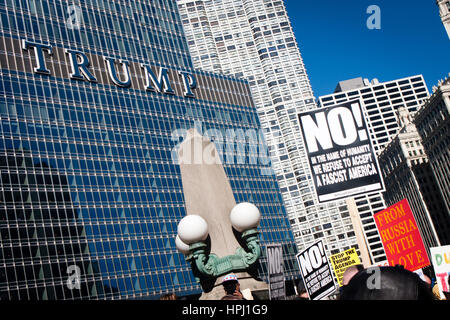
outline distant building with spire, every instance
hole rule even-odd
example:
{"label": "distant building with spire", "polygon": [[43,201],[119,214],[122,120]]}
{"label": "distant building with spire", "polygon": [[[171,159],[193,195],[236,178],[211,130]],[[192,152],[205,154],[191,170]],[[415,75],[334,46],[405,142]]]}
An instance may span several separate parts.
{"label": "distant building with spire", "polygon": [[439,7],[440,15],[442,22],[443,23],[449,37],[450,40],[450,1],[448,0],[437,0],[436,2]]}

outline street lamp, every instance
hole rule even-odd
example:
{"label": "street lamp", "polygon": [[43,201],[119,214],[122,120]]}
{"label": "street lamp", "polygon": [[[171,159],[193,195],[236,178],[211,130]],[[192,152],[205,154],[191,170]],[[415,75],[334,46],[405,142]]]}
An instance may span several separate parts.
{"label": "street lamp", "polygon": [[207,223],[201,216],[195,215],[188,215],[181,220],[178,225],[178,234],[175,241],[177,249],[185,255],[187,260],[198,270],[201,276],[208,278],[216,278],[227,273],[234,272],[245,271],[254,266],[261,254],[261,249],[259,245],[258,234],[257,228],[261,218],[260,212],[256,206],[250,203],[243,202],[237,205],[233,208],[230,214],[231,223],[234,229],[239,232],[246,245],[246,249],[240,247],[236,250],[235,254],[223,257],[219,257],[214,254],[206,254],[207,246],[206,240],[208,236],[208,227]]}
{"label": "street lamp", "polygon": [[247,230],[256,229],[259,224],[261,216],[260,212],[256,206],[248,202],[244,202],[237,205],[232,209],[230,214],[230,218],[232,225],[236,230],[240,232],[244,232]]}
{"label": "street lamp", "polygon": [[181,241],[188,245],[193,243],[200,242],[206,240],[208,233],[208,227],[207,223],[201,216],[195,215],[188,215],[181,220],[178,226],[178,236]]}

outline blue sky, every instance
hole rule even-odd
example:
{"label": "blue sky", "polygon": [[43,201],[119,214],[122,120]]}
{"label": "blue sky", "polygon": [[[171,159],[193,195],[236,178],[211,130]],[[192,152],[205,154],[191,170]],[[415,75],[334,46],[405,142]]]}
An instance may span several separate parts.
{"label": "blue sky", "polygon": [[[376,78],[383,82],[422,73],[430,89],[450,72],[450,41],[440,20],[438,7],[434,0],[305,0],[284,0],[316,98],[333,92],[339,81],[359,77],[371,79]],[[377,5],[381,11],[381,30],[369,30],[366,25],[367,19],[372,15],[365,12],[370,5]]]}

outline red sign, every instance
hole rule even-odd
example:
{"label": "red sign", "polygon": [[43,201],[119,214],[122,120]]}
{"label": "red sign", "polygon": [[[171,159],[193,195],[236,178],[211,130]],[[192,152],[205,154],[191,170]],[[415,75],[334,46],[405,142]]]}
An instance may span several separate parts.
{"label": "red sign", "polygon": [[389,265],[394,266],[400,264],[410,271],[414,271],[430,265],[430,262],[424,245],[417,225],[409,205],[407,199],[404,199],[399,202],[375,214],[374,217],[376,223],[383,243]]}

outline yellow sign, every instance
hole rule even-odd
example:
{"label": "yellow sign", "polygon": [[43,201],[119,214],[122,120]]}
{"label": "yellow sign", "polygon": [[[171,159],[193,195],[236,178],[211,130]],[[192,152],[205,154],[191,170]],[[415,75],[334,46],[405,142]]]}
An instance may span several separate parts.
{"label": "yellow sign", "polygon": [[340,287],[344,286],[343,285],[342,281],[343,279],[343,274],[348,267],[355,265],[361,264],[361,263],[355,248],[350,249],[330,256],[330,260],[333,267],[334,272],[337,279]]}

